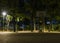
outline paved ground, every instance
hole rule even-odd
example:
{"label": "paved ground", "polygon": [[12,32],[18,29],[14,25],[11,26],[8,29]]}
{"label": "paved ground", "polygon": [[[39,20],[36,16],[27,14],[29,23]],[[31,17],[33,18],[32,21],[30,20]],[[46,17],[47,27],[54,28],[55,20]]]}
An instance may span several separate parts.
{"label": "paved ground", "polygon": [[56,43],[60,42],[60,33],[0,33],[0,43]]}

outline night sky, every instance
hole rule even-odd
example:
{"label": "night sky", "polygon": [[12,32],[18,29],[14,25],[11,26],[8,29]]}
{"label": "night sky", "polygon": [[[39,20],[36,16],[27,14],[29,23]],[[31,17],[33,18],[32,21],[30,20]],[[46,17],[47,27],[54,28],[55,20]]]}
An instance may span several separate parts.
{"label": "night sky", "polygon": [[41,10],[45,11],[49,12],[47,11],[51,12],[55,12],[54,11],[58,13],[59,13],[60,8],[59,10],[60,6],[59,8],[60,4],[59,5],[60,1],[58,0],[0,0],[0,10],[9,10],[7,11],[12,10],[14,10],[19,13],[23,12],[22,13],[30,12],[32,10],[38,11],[37,10],[43,11]]}

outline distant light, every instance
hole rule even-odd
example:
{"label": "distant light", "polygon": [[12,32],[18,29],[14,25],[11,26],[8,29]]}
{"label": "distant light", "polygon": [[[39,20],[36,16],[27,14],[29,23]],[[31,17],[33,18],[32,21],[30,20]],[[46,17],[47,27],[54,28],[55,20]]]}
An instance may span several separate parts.
{"label": "distant light", "polygon": [[2,12],[2,15],[5,16],[7,14],[4,10],[4,12]]}
{"label": "distant light", "polygon": [[50,22],[48,21],[45,23],[50,24]]}

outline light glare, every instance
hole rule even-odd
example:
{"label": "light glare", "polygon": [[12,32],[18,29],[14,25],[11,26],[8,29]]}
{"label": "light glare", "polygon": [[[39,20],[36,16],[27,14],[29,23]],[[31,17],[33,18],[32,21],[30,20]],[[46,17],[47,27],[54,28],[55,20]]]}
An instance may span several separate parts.
{"label": "light glare", "polygon": [[6,14],[6,12],[2,12],[2,15],[5,16]]}

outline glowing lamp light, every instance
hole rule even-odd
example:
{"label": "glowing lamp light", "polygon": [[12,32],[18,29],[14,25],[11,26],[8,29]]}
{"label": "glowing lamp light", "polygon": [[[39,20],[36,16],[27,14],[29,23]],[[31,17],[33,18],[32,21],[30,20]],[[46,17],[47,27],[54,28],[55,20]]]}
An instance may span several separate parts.
{"label": "glowing lamp light", "polygon": [[7,14],[4,10],[4,12],[2,12],[2,15],[5,16]]}

